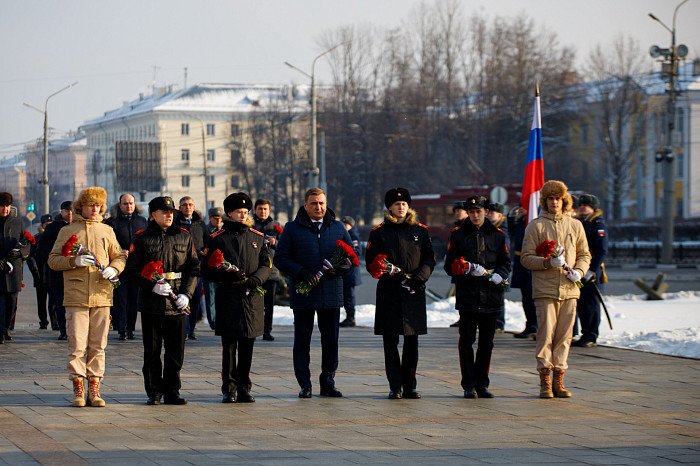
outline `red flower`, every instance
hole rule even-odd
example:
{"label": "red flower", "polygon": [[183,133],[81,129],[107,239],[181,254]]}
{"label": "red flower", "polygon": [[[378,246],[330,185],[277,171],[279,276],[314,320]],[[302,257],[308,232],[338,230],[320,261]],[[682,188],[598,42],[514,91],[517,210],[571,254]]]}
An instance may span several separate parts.
{"label": "red flower", "polygon": [[147,279],[152,281],[156,281],[160,278],[154,278],[155,275],[162,277],[163,273],[162,268],[162,262],[160,261],[155,262],[151,261],[145,266],[141,273],[142,276]]}
{"label": "red flower", "polygon": [[351,262],[353,266],[359,266],[359,260],[353,248],[346,243],[340,240],[337,240],[336,243],[340,249],[347,257]]}
{"label": "red flower", "polygon": [[27,231],[24,232],[24,236],[32,245],[36,244],[36,241],[34,237]]}
{"label": "red flower", "polygon": [[452,264],[451,271],[452,275],[461,275],[469,273],[471,266],[463,257],[458,258],[460,259],[455,260]]}
{"label": "red flower", "polygon": [[540,245],[536,247],[536,251],[535,251],[537,255],[546,258],[550,257],[554,251],[556,245],[555,241],[544,240]]}
{"label": "red flower", "polygon": [[368,268],[370,273],[373,278],[377,279],[383,275],[386,269],[385,262],[388,256],[380,254],[375,257],[374,261],[370,264]]}
{"label": "red flower", "polygon": [[62,254],[65,258],[66,257],[70,256],[71,250],[72,250],[74,245],[77,241],[77,237],[76,235],[72,235],[67,242],[63,245],[62,250]]}
{"label": "red flower", "polygon": [[276,232],[281,234],[283,231],[283,229],[278,225],[274,225],[274,228]]}
{"label": "red flower", "polygon": [[211,254],[208,260],[208,265],[211,267],[218,268],[222,265],[224,261],[223,254],[220,250],[217,249]]}

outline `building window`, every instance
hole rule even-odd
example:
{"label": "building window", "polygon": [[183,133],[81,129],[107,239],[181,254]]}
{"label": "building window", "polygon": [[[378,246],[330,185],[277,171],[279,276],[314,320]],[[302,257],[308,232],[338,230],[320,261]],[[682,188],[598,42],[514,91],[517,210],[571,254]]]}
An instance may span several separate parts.
{"label": "building window", "polygon": [[234,150],[231,150],[231,168],[237,168],[241,162],[241,151],[236,149],[232,149]]}
{"label": "building window", "polygon": [[187,123],[182,123],[181,126],[181,134],[186,136],[189,135],[189,124]]}
{"label": "building window", "polygon": [[240,128],[238,124],[232,124],[231,127],[231,135],[232,137],[236,137],[240,136]]}
{"label": "building window", "polygon": [[182,175],[182,182],[181,180],[182,187],[189,187],[190,185],[190,175]]}
{"label": "building window", "polygon": [[207,178],[207,185],[210,187],[214,187],[215,185],[215,176],[213,175],[208,175]]}
{"label": "building window", "polygon": [[235,189],[237,189],[239,188],[240,180],[239,176],[237,175],[232,175],[231,178],[231,187]]}
{"label": "building window", "polygon": [[207,150],[206,153],[207,161],[215,161],[215,150]]}
{"label": "building window", "polygon": [[215,135],[215,125],[213,124],[207,124],[206,127],[206,135],[212,136]]}
{"label": "building window", "polygon": [[181,160],[185,161],[189,161],[190,159],[190,153],[189,149],[182,149],[181,152]]}

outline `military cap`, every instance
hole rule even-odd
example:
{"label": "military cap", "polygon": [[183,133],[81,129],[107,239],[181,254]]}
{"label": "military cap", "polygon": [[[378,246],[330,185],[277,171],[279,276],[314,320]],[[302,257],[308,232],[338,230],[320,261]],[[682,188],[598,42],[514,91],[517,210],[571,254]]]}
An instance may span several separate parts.
{"label": "military cap", "polygon": [[241,208],[245,208],[251,210],[253,204],[249,196],[242,192],[237,192],[229,195],[224,201],[224,209],[226,213],[234,211]]}
{"label": "military cap", "polygon": [[211,217],[223,217],[223,209],[219,207],[213,207],[208,210],[208,215]]}
{"label": "military cap", "polygon": [[479,195],[471,196],[464,202],[466,210],[473,209],[487,209],[488,207],[487,199],[483,196]]}
{"label": "military cap", "polygon": [[162,197],[157,197],[151,200],[148,205],[149,207],[149,212],[154,212],[158,210],[162,210],[166,211],[171,210],[176,210],[175,204],[172,198],[168,196],[160,196]]}
{"label": "military cap", "polygon": [[385,204],[388,209],[392,204],[398,201],[402,201],[406,202],[410,207],[411,201],[411,197],[409,192],[407,189],[399,187],[390,189],[385,195]]}

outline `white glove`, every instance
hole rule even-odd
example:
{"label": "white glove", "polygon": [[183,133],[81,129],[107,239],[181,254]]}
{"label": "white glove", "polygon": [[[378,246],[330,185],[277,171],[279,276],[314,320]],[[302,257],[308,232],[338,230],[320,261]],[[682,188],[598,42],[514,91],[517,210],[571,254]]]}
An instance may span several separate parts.
{"label": "white glove", "polygon": [[550,262],[551,266],[557,268],[557,267],[561,267],[565,264],[565,260],[563,256],[563,255],[559,256],[551,256],[550,258]]}
{"label": "white glove", "polygon": [[596,275],[594,271],[588,270],[584,276],[582,280],[584,282],[589,282],[595,279]]}
{"label": "white glove", "polygon": [[183,310],[187,307],[189,303],[189,299],[186,295],[182,294],[179,294],[176,299],[175,304],[176,305],[178,309]]}
{"label": "white glove", "polygon": [[75,258],[75,265],[79,267],[82,267],[95,266],[95,262],[94,258],[90,255],[80,255]]}
{"label": "white glove", "polygon": [[501,284],[503,281],[503,279],[499,274],[495,273],[490,277],[489,281],[497,285]]}
{"label": "white glove", "polygon": [[157,294],[163,296],[169,296],[172,291],[172,287],[169,283],[165,282],[166,283],[158,283],[153,287],[152,291]]}
{"label": "white glove", "polygon": [[104,279],[109,280],[114,278],[118,275],[116,270],[112,267],[107,267],[102,271],[102,275]]}
{"label": "white glove", "polygon": [[475,276],[483,276],[487,274],[487,273],[486,269],[482,266],[478,264],[473,264],[474,266],[471,272],[470,271],[470,275]]}
{"label": "white glove", "polygon": [[581,274],[577,271],[573,269],[572,270],[571,272],[567,272],[566,277],[573,282],[577,282],[581,280]]}

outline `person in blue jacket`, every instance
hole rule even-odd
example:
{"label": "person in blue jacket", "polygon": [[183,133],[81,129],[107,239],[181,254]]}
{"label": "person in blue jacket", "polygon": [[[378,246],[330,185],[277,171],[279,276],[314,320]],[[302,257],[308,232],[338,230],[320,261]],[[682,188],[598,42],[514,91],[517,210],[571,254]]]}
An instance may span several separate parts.
{"label": "person in blue jacket", "polygon": [[594,282],[603,293],[606,279],[604,275],[604,262],[607,256],[608,244],[608,235],[603,213],[599,208],[599,201],[597,197],[591,194],[582,194],[579,199],[578,218],[583,224],[590,252],[592,257],[589,270],[582,279],[584,285],[577,303],[577,314],[580,322],[582,336],[570,345],[576,347],[591,347],[596,346],[601,318],[600,302],[594,287]]}
{"label": "person in blue jacket", "polygon": [[[337,220],[333,211],[327,208],[325,192],[317,187],[306,191],[304,204],[299,210],[295,220],[287,223],[279,239],[273,261],[274,265],[283,273],[291,278],[290,295],[290,305],[294,314],[294,334],[293,357],[295,375],[301,389],[299,393],[299,398],[310,398],[312,394],[312,386],[310,374],[310,344],[314,323],[314,317],[317,316],[322,348],[321,373],[319,379],[321,396],[342,397],[342,393],[335,387],[335,375],[338,365],[338,341],[340,308],[343,304],[343,282],[341,274],[335,271],[326,271],[320,279],[315,274],[322,269],[322,260],[331,258],[337,246],[336,241],[341,240],[350,246],[351,242],[350,236],[341,222]],[[295,291],[298,285],[304,281],[313,286],[308,296]]]}

